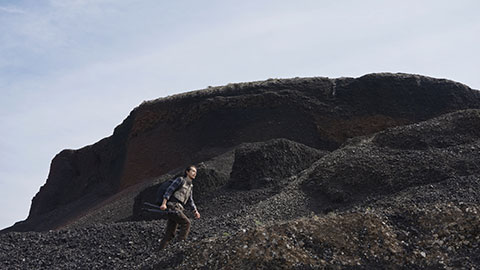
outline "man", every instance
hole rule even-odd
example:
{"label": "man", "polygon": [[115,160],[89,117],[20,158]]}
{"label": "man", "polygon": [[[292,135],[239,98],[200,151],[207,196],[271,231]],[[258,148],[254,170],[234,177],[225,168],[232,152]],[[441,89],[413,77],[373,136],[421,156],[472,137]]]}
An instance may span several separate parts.
{"label": "man", "polygon": [[168,219],[164,237],[160,244],[160,248],[163,249],[167,246],[168,242],[174,238],[178,226],[180,225],[179,238],[181,240],[186,240],[190,230],[191,223],[187,216],[183,213],[185,204],[189,204],[193,209],[195,218],[200,218],[200,214],[195,205],[193,198],[193,183],[192,183],[196,176],[197,170],[195,166],[190,166],[185,169],[185,173],[183,177],[179,177],[168,187],[163,196],[163,200],[160,206],[160,210],[166,210],[168,207],[167,217]]}

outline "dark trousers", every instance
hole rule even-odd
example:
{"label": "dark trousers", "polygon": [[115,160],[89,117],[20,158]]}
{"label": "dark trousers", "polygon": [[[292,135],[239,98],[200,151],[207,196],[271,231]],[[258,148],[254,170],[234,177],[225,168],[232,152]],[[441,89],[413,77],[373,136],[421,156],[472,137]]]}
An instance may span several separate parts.
{"label": "dark trousers", "polygon": [[178,237],[179,240],[186,240],[187,237],[190,231],[190,227],[191,223],[187,216],[183,212],[183,207],[177,204],[171,205],[166,206],[173,211],[169,211],[167,215],[168,221],[167,219],[167,224],[164,237],[160,244],[160,249],[164,249],[167,245],[175,236],[176,230],[180,226]]}

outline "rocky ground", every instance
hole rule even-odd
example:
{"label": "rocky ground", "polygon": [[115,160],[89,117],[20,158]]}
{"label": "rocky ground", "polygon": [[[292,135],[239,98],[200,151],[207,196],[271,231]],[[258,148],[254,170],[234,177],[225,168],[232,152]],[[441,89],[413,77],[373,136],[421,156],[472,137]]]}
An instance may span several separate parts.
{"label": "rocky ground", "polygon": [[[196,201],[202,215],[202,219],[192,220],[192,231],[187,241],[173,243],[167,250],[159,251],[159,241],[162,237],[165,221],[134,210],[129,218],[122,213],[115,217],[113,209],[98,211],[104,218],[96,217],[95,225],[73,224],[67,229],[45,232],[7,233],[0,235],[0,269],[476,269],[480,268],[480,165],[479,161],[480,137],[480,110],[468,110],[445,115],[422,123],[389,129],[372,135],[352,139],[333,152],[318,151],[288,140],[274,140],[263,143],[247,144],[200,165],[197,185],[211,183],[208,189],[198,190]],[[139,192],[136,200],[140,203],[148,198],[148,194]],[[271,179],[265,179],[259,184],[251,180],[264,178],[270,175],[276,175]],[[310,161],[302,164],[297,158]],[[229,170],[234,177],[226,177]],[[271,168],[282,168],[275,172]],[[133,197],[128,201],[133,205]]]}

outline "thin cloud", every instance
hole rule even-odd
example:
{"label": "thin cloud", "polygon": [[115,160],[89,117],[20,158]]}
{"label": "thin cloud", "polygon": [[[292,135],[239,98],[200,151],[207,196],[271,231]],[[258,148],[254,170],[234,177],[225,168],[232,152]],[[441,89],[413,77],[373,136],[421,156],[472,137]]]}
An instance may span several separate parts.
{"label": "thin cloud", "polygon": [[10,7],[0,6],[0,12],[2,12],[12,14],[26,14],[26,12],[25,11],[15,7]]}

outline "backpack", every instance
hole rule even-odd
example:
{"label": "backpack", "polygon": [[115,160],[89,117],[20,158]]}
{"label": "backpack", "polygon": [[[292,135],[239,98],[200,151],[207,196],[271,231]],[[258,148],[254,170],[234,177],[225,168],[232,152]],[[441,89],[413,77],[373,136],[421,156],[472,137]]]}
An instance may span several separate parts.
{"label": "backpack", "polygon": [[156,204],[161,205],[163,201],[163,197],[165,193],[168,188],[177,178],[173,178],[173,179],[168,180],[160,184],[159,188],[157,189],[156,198]]}

